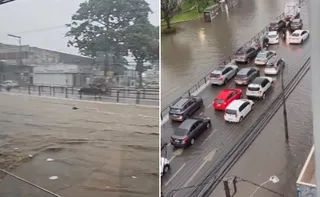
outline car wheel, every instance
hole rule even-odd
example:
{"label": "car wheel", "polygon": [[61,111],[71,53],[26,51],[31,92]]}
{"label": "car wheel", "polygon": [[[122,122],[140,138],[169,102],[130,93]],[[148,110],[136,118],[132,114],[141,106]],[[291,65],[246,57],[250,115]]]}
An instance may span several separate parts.
{"label": "car wheel", "polygon": [[266,98],[266,94],[264,93],[263,92],[262,99],[265,99]]}
{"label": "car wheel", "polygon": [[210,123],[209,124],[208,122],[206,126],[208,130],[210,127]]}
{"label": "car wheel", "polygon": [[190,142],[190,145],[193,145],[195,141],[193,137]]}
{"label": "car wheel", "polygon": [[239,120],[239,122],[242,122],[243,121],[243,117],[241,116]]}
{"label": "car wheel", "polygon": [[251,106],[251,110],[254,109],[255,105],[253,103]]}
{"label": "car wheel", "polygon": [[167,164],[164,166],[163,173],[167,173],[170,169],[170,165]]}

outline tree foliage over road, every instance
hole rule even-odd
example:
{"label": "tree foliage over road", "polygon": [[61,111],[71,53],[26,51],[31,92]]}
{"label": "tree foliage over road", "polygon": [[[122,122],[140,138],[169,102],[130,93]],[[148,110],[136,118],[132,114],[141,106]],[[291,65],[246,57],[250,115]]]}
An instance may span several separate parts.
{"label": "tree foliage over road", "polygon": [[163,14],[163,17],[166,22],[167,29],[171,29],[171,23],[170,23],[175,11],[177,10],[178,6],[178,0],[161,0],[161,10]]}
{"label": "tree foliage over road", "polygon": [[72,16],[72,22],[66,26],[70,29],[65,36],[70,38],[68,45],[73,46],[79,49],[80,54],[94,58],[101,57],[101,54],[104,60],[104,72],[110,71],[110,64],[122,62],[124,57],[130,54],[134,56],[137,65],[136,70],[142,74],[144,65],[143,63],[157,57],[155,50],[158,46],[158,36],[153,25],[148,21],[148,16],[151,11],[148,3],[144,0],[116,0],[89,0],[79,5],[81,6],[76,13]]}

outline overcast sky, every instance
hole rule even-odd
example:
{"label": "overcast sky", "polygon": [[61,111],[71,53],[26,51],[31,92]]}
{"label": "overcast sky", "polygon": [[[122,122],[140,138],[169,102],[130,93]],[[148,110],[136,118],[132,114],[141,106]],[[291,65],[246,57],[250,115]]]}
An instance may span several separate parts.
{"label": "overcast sky", "polygon": [[[8,33],[18,35],[22,37],[22,45],[29,45],[52,50],[76,54],[78,49],[67,47],[67,40],[64,36],[67,31],[64,25],[71,21],[71,16],[79,9],[79,4],[86,0],[16,0],[16,1],[9,3],[0,6],[0,43],[17,44],[17,40],[14,39],[7,36]],[[153,12],[150,16],[150,22],[154,25],[159,26],[159,4],[158,0],[146,0],[149,4]]]}

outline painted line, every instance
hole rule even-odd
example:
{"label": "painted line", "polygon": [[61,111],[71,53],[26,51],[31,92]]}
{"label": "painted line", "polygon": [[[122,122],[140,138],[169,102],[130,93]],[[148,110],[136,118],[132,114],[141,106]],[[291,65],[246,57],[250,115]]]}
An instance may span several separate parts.
{"label": "painted line", "polygon": [[211,108],[212,104],[210,104],[205,108]]}
{"label": "painted line", "polygon": [[159,108],[159,106],[146,105],[138,104],[121,103],[111,102],[93,101],[86,100],[82,100],[70,98],[63,98],[48,96],[44,96],[32,95],[20,93],[12,93],[0,92],[0,94],[11,95],[23,96],[39,98],[43,98],[57,100],[63,100],[80,102],[87,103],[94,103],[110,105],[114,105],[131,106],[135,106],[147,108]]}
{"label": "painted line", "polygon": [[171,163],[172,160],[176,157],[182,155],[182,154],[184,151],[185,150],[181,148],[179,149],[178,149],[172,153],[174,155],[169,159],[169,163]]}
{"label": "painted line", "polygon": [[201,117],[203,114],[203,112],[201,112],[200,115]]}
{"label": "painted line", "polygon": [[186,164],[185,162],[175,173],[172,177],[171,175],[171,177],[165,184],[166,187],[173,179],[183,168]]}
{"label": "painted line", "polygon": [[206,137],[206,138],[201,144],[202,147],[210,138],[217,130],[218,129],[214,129],[210,135]]}
{"label": "painted line", "polygon": [[207,162],[203,162],[198,168],[192,175],[188,180],[188,182],[187,180],[183,186],[184,187],[185,187],[189,186],[190,182],[194,179],[196,175],[200,172]]}

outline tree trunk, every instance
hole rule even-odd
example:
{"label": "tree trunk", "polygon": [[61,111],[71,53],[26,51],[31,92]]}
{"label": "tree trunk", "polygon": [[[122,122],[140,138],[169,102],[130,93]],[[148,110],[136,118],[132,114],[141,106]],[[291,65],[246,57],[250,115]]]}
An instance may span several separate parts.
{"label": "tree trunk", "polygon": [[170,24],[171,20],[170,22],[170,17],[168,16],[166,16],[165,19],[167,27],[167,29],[171,29],[171,22]]}
{"label": "tree trunk", "polygon": [[104,76],[106,76],[108,71],[109,71],[108,64],[108,56],[106,56],[104,60]]}
{"label": "tree trunk", "polygon": [[138,73],[139,83],[139,87],[142,88],[143,86],[143,81],[142,74],[144,71],[143,63],[142,61],[138,61],[137,63],[136,70]]}

